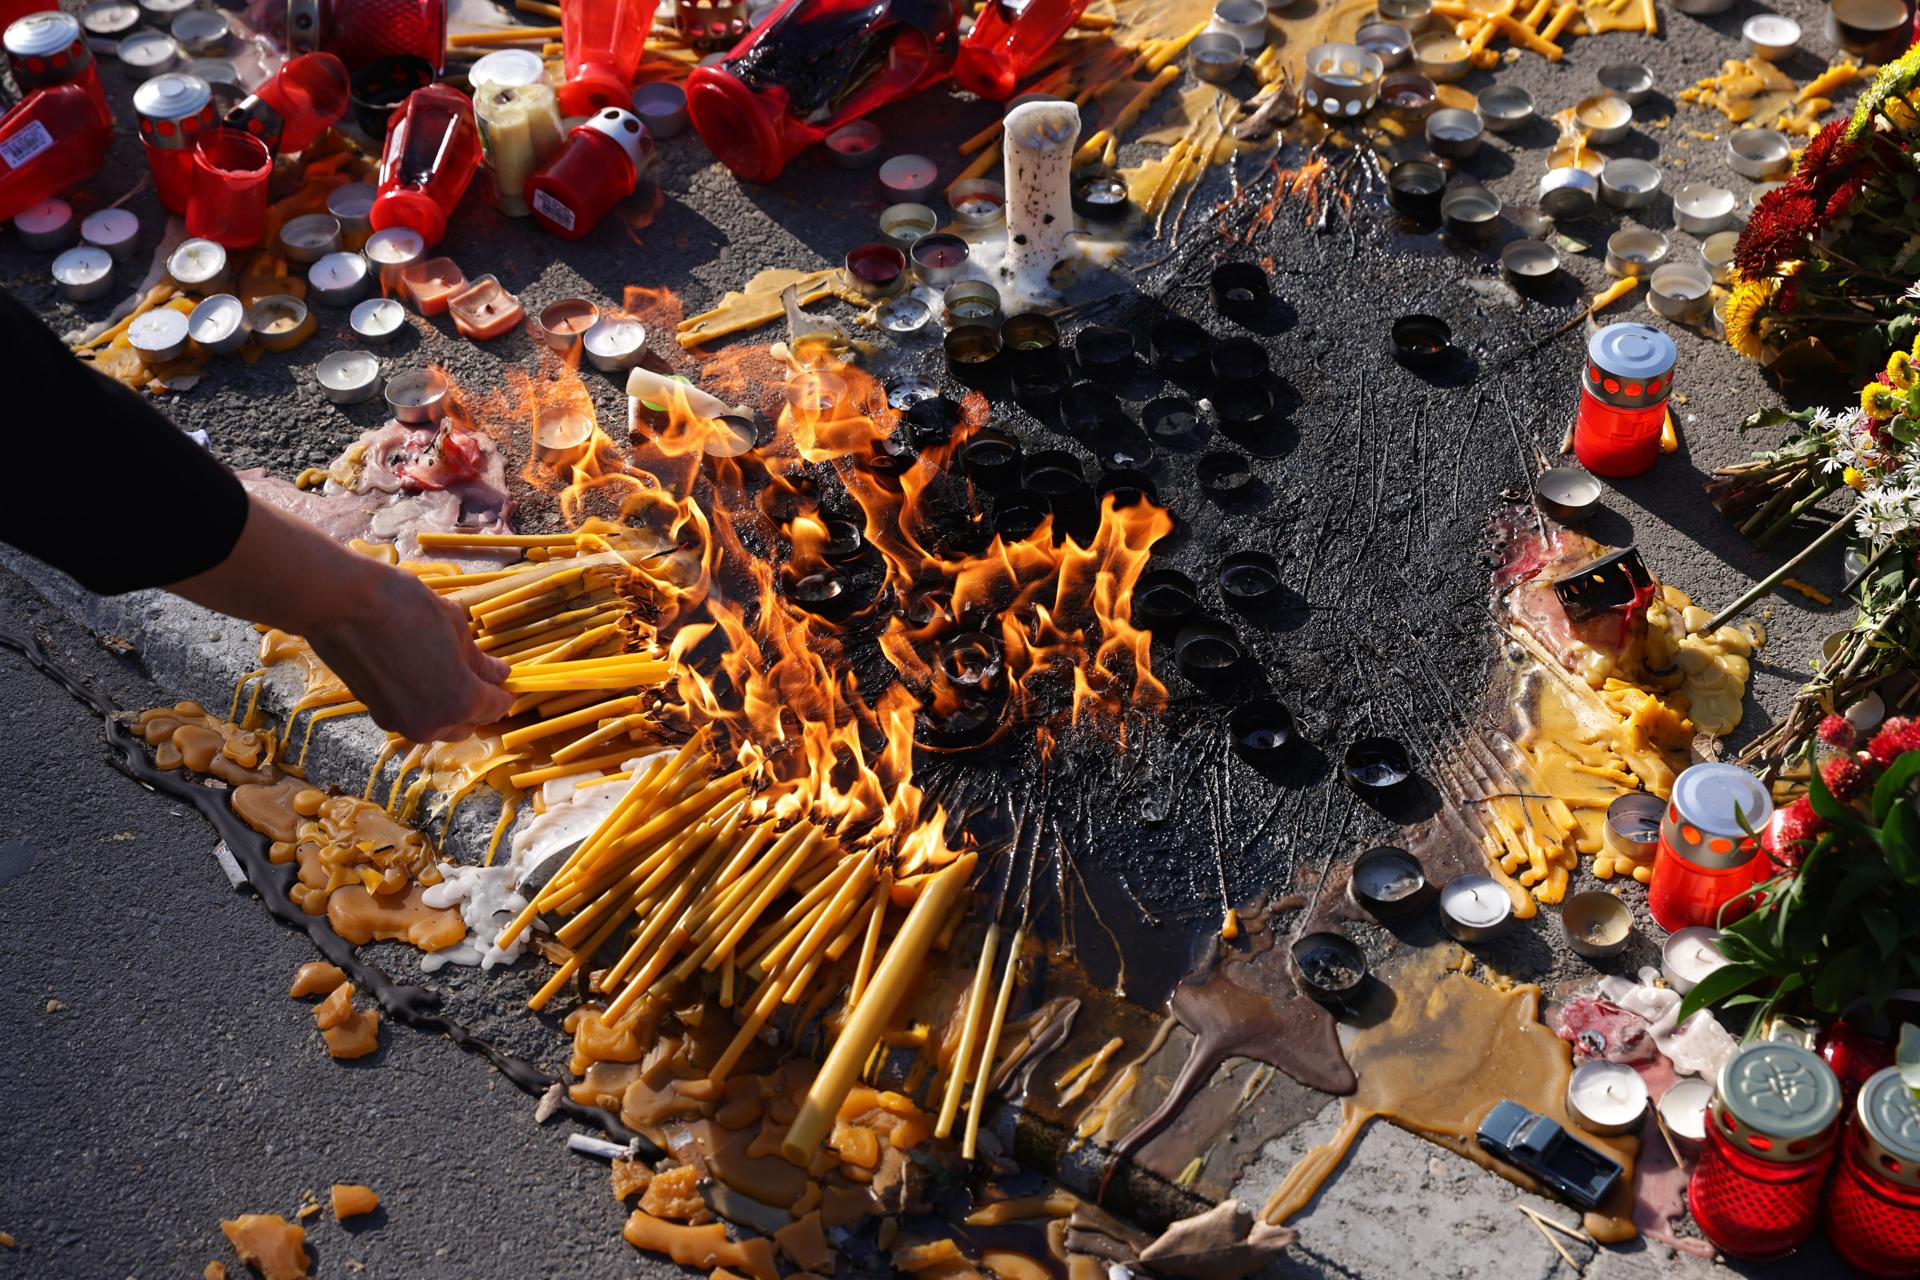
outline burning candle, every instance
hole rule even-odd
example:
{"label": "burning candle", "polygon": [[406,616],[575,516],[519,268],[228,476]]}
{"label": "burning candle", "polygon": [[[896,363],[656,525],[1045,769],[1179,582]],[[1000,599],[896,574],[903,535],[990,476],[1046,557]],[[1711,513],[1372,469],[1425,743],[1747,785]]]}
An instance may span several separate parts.
{"label": "burning candle", "polygon": [[325,255],[309,267],[308,280],[314,299],[322,305],[348,308],[366,297],[371,287],[371,271],[366,259],[357,252],[334,252]]}
{"label": "burning candle", "polygon": [[602,372],[623,373],[636,365],[644,353],[646,330],[639,321],[620,316],[605,316],[582,335],[582,344],[589,362]]}
{"label": "burning candle", "polygon": [[1497,937],[1510,925],[1512,917],[1512,901],[1505,888],[1487,875],[1468,875],[1455,878],[1442,888],[1440,897],[1443,925],[1451,936],[1462,942],[1481,942]]}
{"label": "burning candle", "polygon": [[182,241],[167,260],[167,274],[177,286],[189,293],[203,292],[213,288],[227,274],[228,256],[225,248],[216,242],[199,237]]}
{"label": "burning candle", "polygon": [[302,264],[311,264],[340,248],[342,230],[340,222],[332,216],[324,213],[304,215],[290,219],[283,226],[280,233],[280,244],[289,260]]}
{"label": "burning candle", "polygon": [[62,252],[53,261],[51,268],[52,275],[63,296],[72,301],[89,301],[103,296],[111,288],[114,260],[105,250],[95,246],[79,246]]}
{"label": "burning candle", "polygon": [[1074,146],[1081,129],[1080,109],[1070,102],[1036,101],[1015,108],[1005,116],[1003,149],[1008,190],[1006,216],[1008,243],[1007,260],[1013,292],[1022,303],[1052,295],[1049,275],[1070,250],[1074,228],[1071,175]]}
{"label": "burning candle", "polygon": [[[862,168],[874,163],[885,137],[878,126],[867,120],[856,120],[827,134],[824,142],[835,164],[844,169]],[[922,157],[908,156],[895,159],[918,162],[931,170],[932,162]],[[882,180],[891,190],[894,185],[883,167]],[[925,185],[927,192],[931,192],[934,177],[929,176]]]}
{"label": "burning candle", "polygon": [[1656,1106],[1669,1134],[1680,1144],[1698,1144],[1704,1141],[1707,1111],[1714,1094],[1713,1086],[1705,1079],[1690,1078],[1677,1081],[1662,1094]]}
{"label": "burning candle", "polygon": [[380,368],[378,360],[369,353],[349,350],[332,353],[321,361],[316,370],[316,378],[329,402],[342,405],[358,403],[371,397],[378,389]]}
{"label": "burning candle", "polygon": [[460,333],[473,341],[485,341],[501,336],[521,323],[524,312],[518,299],[504,288],[492,274],[486,274],[472,281],[467,288],[448,298],[447,309]]}
{"label": "burning candle", "polygon": [[350,327],[362,341],[372,344],[380,344],[389,341],[405,322],[404,308],[397,300],[383,297],[368,299],[356,305],[350,314]]}
{"label": "burning candle", "polygon": [[139,217],[127,210],[111,208],[96,211],[81,222],[80,233],[83,243],[101,248],[118,260],[129,256],[137,245],[140,231]]}
{"label": "burning candle", "polygon": [[1669,987],[1683,994],[1690,991],[1700,982],[1727,963],[1719,945],[1720,932],[1702,925],[1678,930],[1667,939],[1662,948],[1662,973]]}
{"label": "burning candle", "polygon": [[598,308],[588,300],[575,298],[558,301],[549,305],[538,314],[532,325],[537,338],[550,349],[563,354],[570,352],[581,346],[585,334],[601,320]]}
{"label": "burning candle", "polygon": [[217,294],[199,302],[189,315],[189,333],[194,344],[207,354],[221,356],[236,354],[244,345],[247,338],[245,321],[246,309],[238,297],[227,294]]}
{"label": "burning candle", "polygon": [[1379,846],[1364,852],[1354,862],[1349,883],[1349,897],[1359,906],[1380,918],[1394,918],[1407,914],[1424,900],[1427,883],[1421,864],[1405,850],[1391,846]]}
{"label": "burning candle", "polygon": [[[467,282],[463,272],[451,259],[442,257],[413,263],[400,270],[400,279],[416,310],[423,316],[437,315],[446,310],[450,299],[467,288]],[[370,239],[369,248],[374,246]]]}
{"label": "burning candle", "polygon": [[14,225],[24,247],[37,251],[51,251],[63,247],[72,240],[75,230],[74,212],[68,202],[57,198],[50,198],[32,206],[15,217]]}
{"label": "burning candle", "polygon": [[931,198],[938,186],[938,170],[933,161],[925,156],[910,154],[893,156],[880,166],[879,175],[883,188],[893,203],[915,203],[924,204]]}
{"label": "burning candle", "polygon": [[1646,1084],[1636,1069],[1629,1064],[1594,1059],[1576,1067],[1569,1078],[1567,1100],[1571,1117],[1591,1132],[1600,1135],[1624,1134],[1637,1126],[1645,1114],[1649,1100]]}

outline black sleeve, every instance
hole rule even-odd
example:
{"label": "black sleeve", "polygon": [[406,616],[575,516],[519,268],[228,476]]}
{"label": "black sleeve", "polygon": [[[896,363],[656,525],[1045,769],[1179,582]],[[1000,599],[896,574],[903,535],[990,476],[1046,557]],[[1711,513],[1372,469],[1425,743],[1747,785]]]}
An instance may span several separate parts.
{"label": "black sleeve", "polygon": [[10,411],[4,414],[7,476],[0,498],[0,540],[63,571],[97,594],[111,594],[174,583],[214,567],[228,556],[244,528],[248,509],[247,493],[233,474],[136,392],[84,365],[36,316],[5,291],[0,291],[0,366],[4,366]]}

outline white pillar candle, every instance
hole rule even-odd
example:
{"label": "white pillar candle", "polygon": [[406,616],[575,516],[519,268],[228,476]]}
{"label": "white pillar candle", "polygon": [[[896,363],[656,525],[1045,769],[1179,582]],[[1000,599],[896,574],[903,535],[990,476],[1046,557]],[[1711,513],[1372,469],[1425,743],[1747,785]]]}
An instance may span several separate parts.
{"label": "white pillar candle", "polygon": [[1648,1090],[1640,1074],[1631,1065],[1595,1059],[1577,1067],[1569,1078],[1567,1098],[1572,1118],[1593,1133],[1605,1135],[1624,1133],[1640,1123],[1648,1104]]}
{"label": "white pillar candle", "polygon": [[1038,101],[1015,107],[1004,119],[1004,156],[1008,190],[1006,212],[1008,243],[1007,265],[1014,294],[1027,300],[1051,294],[1048,276],[1069,250],[1074,230],[1071,185],[1072,158],[1081,127],[1079,108],[1070,102]]}
{"label": "white pillar candle", "polygon": [[1718,946],[1719,930],[1704,927],[1690,927],[1672,934],[1662,947],[1663,975],[1669,987],[1683,994],[1690,991],[1710,974],[1728,962]]}

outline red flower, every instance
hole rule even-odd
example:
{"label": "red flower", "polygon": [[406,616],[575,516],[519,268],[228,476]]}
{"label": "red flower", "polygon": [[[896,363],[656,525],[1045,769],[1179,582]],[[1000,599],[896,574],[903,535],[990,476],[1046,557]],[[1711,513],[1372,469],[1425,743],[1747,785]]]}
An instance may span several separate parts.
{"label": "red flower", "polygon": [[1777,864],[1788,867],[1797,867],[1806,853],[1806,849],[1826,827],[1825,820],[1815,813],[1808,797],[1802,796],[1789,805],[1763,835],[1762,845]]}
{"label": "red flower", "polygon": [[1824,718],[1818,726],[1817,735],[1821,742],[1830,747],[1841,750],[1852,747],[1856,737],[1854,727],[1843,715],[1833,714]]}
{"label": "red flower", "polygon": [[1798,274],[1786,278],[1775,297],[1774,305],[1781,314],[1791,314],[1796,307],[1801,283]]}
{"label": "red flower", "polygon": [[1908,751],[1920,749],[1920,721],[1907,717],[1893,717],[1886,721],[1868,744],[1868,751],[1875,762],[1884,768],[1890,765],[1895,758]]}
{"label": "red flower", "polygon": [[1851,160],[1858,147],[1853,144],[1844,142],[1843,136],[1847,122],[1844,118],[1826,126],[1808,143],[1793,173],[1793,181],[1810,183],[1822,176],[1835,162],[1844,163]]}
{"label": "red flower", "polygon": [[1834,797],[1844,803],[1852,800],[1863,794],[1872,781],[1859,760],[1850,755],[1840,754],[1832,757],[1824,763],[1821,769],[1821,776],[1829,791]]}
{"label": "red flower", "polygon": [[1790,185],[1774,189],[1761,198],[1736,246],[1735,264],[1741,278],[1758,280],[1770,275],[1780,263],[1801,257],[1819,219],[1821,207],[1812,191]]}

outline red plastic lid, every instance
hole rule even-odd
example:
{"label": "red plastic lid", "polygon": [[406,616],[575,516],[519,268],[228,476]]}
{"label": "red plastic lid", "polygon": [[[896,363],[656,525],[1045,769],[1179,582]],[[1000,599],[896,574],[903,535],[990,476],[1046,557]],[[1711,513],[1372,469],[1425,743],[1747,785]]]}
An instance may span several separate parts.
{"label": "red plastic lid", "polygon": [[994,50],[977,48],[968,44],[962,44],[953,71],[954,79],[965,89],[991,101],[1002,101],[1010,97],[1017,84],[1018,76],[1014,68]]}
{"label": "red plastic lid", "polygon": [[614,67],[588,63],[579,67],[556,92],[561,114],[569,118],[590,116],[609,107],[623,108],[630,105],[631,88]]}
{"label": "red plastic lid", "polygon": [[766,103],[736,77],[719,65],[697,68],[687,82],[687,106],[694,128],[720,161],[739,176],[753,182],[773,182],[781,173],[789,156]]}
{"label": "red plastic lid", "polygon": [[438,243],[444,236],[446,229],[446,216],[435,201],[423,192],[403,189],[380,192],[371,208],[369,216],[371,225],[376,231],[397,227],[409,228],[419,233],[429,248]]}

